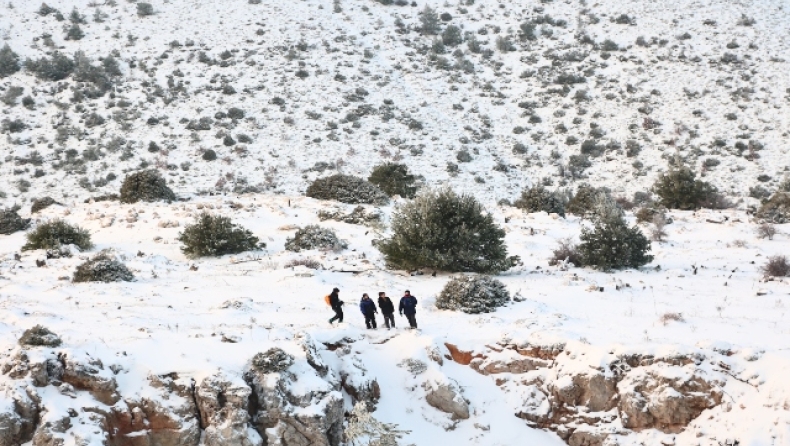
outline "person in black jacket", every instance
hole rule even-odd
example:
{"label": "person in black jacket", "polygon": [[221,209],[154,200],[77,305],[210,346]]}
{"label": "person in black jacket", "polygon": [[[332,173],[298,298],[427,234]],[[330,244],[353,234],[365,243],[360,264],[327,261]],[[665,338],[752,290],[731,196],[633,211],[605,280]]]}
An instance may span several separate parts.
{"label": "person in black jacket", "polygon": [[409,290],[406,290],[403,297],[400,299],[399,308],[399,312],[402,317],[405,314],[407,318],[412,329],[417,329],[416,314],[417,299],[411,295]]}
{"label": "person in black jacket", "polygon": [[339,299],[339,288],[334,288],[332,292],[329,296],[330,305],[335,314],[335,316],[329,319],[329,323],[333,324],[335,320],[342,324],[344,315],[343,314],[342,306],[344,302]]}
{"label": "person in black jacket", "polygon": [[365,318],[365,324],[368,329],[376,329],[377,327],[375,317],[375,313],[377,313],[376,307],[373,301],[369,297],[367,293],[364,293],[362,298],[360,302],[360,309],[362,313]]}
{"label": "person in black jacket", "polygon": [[394,305],[390,298],[383,292],[379,292],[378,303],[379,308],[384,318],[387,329],[395,328],[394,317]]}

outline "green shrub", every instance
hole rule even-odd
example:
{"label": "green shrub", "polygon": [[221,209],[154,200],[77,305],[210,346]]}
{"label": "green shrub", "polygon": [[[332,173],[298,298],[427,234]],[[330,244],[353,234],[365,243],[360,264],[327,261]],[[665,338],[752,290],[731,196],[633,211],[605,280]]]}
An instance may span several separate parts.
{"label": "green shrub", "polygon": [[217,159],[217,155],[215,151],[211,149],[207,149],[202,155],[202,159],[206,161],[213,161]]}
{"label": "green shrub", "polygon": [[57,335],[45,327],[37,325],[24,331],[18,342],[23,346],[34,346],[57,347],[61,345],[62,341]]}
{"label": "green shrub", "polygon": [[79,25],[75,23],[68,29],[64,40],[81,40],[85,35]]}
{"label": "green shrub", "polygon": [[599,195],[608,193],[604,188],[596,188],[584,182],[583,184],[579,185],[576,192],[566,205],[565,210],[568,213],[583,217],[589,217],[594,210]]}
{"label": "green shrub", "polygon": [[378,187],[389,196],[399,195],[405,198],[414,198],[417,189],[414,185],[416,178],[414,175],[410,174],[406,165],[397,163],[387,163],[374,167],[372,174],[368,177],[368,181]]}
{"label": "green shrub", "polygon": [[692,210],[703,207],[720,206],[717,202],[721,198],[715,187],[706,182],[695,179],[695,173],[685,166],[677,169],[672,169],[658,178],[653,187],[653,191],[659,198],[660,204],[669,209]]}
{"label": "green shrub", "polygon": [[565,199],[558,191],[550,191],[541,185],[537,185],[523,191],[520,198],[513,203],[514,206],[529,213],[539,212],[556,213],[564,217],[565,215]]}
{"label": "green shrub", "polygon": [[106,250],[99,253],[90,259],[78,265],[73,276],[73,282],[103,282],[107,283],[112,282],[127,281],[131,281],[135,278],[130,270],[121,262],[117,259]]}
{"label": "green shrub", "polygon": [[76,245],[81,251],[91,249],[93,246],[89,232],[82,228],[70,224],[60,219],[56,219],[38,225],[34,230],[26,233],[27,243],[22,247],[22,251],[40,249],[51,249],[56,250],[66,245]]}
{"label": "green shrub", "polygon": [[59,52],[55,52],[50,59],[43,57],[37,60],[27,59],[25,66],[26,70],[33,74],[38,78],[42,80],[55,81],[59,81],[68,77],[73,71],[75,67],[75,61],[71,58]]}
{"label": "green shrub", "polygon": [[440,309],[465,312],[471,314],[487,313],[495,311],[499,307],[505,306],[510,300],[510,295],[503,283],[488,276],[458,276],[450,280],[445,286],[436,299],[435,306]]}
{"label": "green shrub", "polygon": [[316,249],[330,251],[340,251],[347,248],[347,243],[337,237],[336,233],[332,230],[327,228],[323,228],[317,225],[309,225],[297,230],[294,236],[286,239],[285,249],[291,251],[298,252],[302,250],[307,250]]}
{"label": "green shrub", "polygon": [[19,57],[6,43],[1,50],[0,48],[0,78],[3,78],[12,75],[20,70]]}
{"label": "green shrub", "polygon": [[39,199],[33,199],[31,207],[31,213],[36,213],[41,211],[52,205],[58,203],[54,199],[48,196],[46,196]]}
{"label": "green shrub", "polygon": [[189,257],[220,256],[265,248],[265,243],[260,242],[250,231],[234,223],[227,217],[213,215],[204,212],[197,216],[194,224],[187,225],[177,238],[183,245],[181,249],[184,254]]}
{"label": "green shrub", "polygon": [[637,268],[653,261],[653,256],[646,254],[652,249],[649,241],[642,233],[637,226],[628,227],[622,209],[609,197],[600,197],[593,213],[593,228],[583,228],[580,238],[581,242],[578,247],[584,265],[606,271],[613,269],[630,268]]}
{"label": "green shrub", "polygon": [[141,3],[137,3],[137,12],[138,16],[144,17],[145,16],[150,16],[154,14],[154,10],[152,5],[150,3],[140,2]]}
{"label": "green shrub", "polygon": [[423,10],[418,13],[421,26],[421,30],[422,34],[431,35],[435,35],[439,33],[441,25],[439,19],[437,12],[433,9],[426,5]]}
{"label": "green shrub", "polygon": [[763,203],[757,212],[756,217],[761,221],[770,223],[781,224],[790,222],[790,192],[781,192],[777,192]]}
{"label": "green shrub", "polygon": [[472,195],[458,195],[450,189],[424,192],[414,200],[397,208],[392,217],[392,237],[379,242],[379,247],[389,267],[411,270],[422,268],[430,268],[453,272],[467,272],[496,273],[509,269],[518,262],[518,257],[508,257],[504,240],[505,232],[495,224],[490,214],[486,213],[481,204]]}
{"label": "green shrub", "polygon": [[455,46],[460,45],[463,41],[463,36],[461,30],[458,26],[454,25],[448,25],[442,33],[441,35],[443,44],[450,46]]}
{"label": "green shrub", "polygon": [[389,201],[387,194],[376,186],[361,178],[348,175],[338,174],[317,179],[307,188],[306,195],[313,198],[324,200],[333,200],[345,203],[354,204],[365,204],[386,205]]}
{"label": "green shrub", "polygon": [[19,216],[18,211],[20,208],[17,206],[1,210],[0,211],[0,234],[7,235],[27,229],[30,223],[31,219],[26,219]]}
{"label": "green shrub", "polygon": [[170,202],[176,199],[175,195],[171,189],[167,186],[166,181],[157,170],[152,169],[136,172],[126,177],[121,187],[119,195],[121,203],[135,203],[139,201],[153,202],[162,200]]}

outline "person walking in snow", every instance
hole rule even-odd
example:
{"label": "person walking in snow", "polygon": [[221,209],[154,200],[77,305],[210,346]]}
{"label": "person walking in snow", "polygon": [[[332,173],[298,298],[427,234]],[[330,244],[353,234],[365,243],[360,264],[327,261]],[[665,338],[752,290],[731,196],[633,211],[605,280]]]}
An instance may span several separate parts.
{"label": "person walking in snow", "polygon": [[360,302],[360,309],[365,318],[365,324],[368,329],[376,329],[377,327],[375,317],[375,313],[377,313],[376,307],[373,301],[369,297],[367,293],[364,293]]}
{"label": "person walking in snow", "polygon": [[394,317],[394,304],[388,296],[383,292],[378,292],[378,305],[384,318],[386,329],[395,328]]}
{"label": "person walking in snow", "polygon": [[342,305],[345,303],[339,299],[339,288],[334,288],[332,292],[329,296],[329,304],[336,315],[329,319],[329,324],[333,324],[336,320],[342,324],[344,315],[343,314]]}
{"label": "person walking in snow", "polygon": [[405,314],[407,318],[412,329],[417,329],[416,314],[417,299],[411,295],[409,290],[406,290],[403,297],[400,299],[399,308],[399,312],[402,317]]}

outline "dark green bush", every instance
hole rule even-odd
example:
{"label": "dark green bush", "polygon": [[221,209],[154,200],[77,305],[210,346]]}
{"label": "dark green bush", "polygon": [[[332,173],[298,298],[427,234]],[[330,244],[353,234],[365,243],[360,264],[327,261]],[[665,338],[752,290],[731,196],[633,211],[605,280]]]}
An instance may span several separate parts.
{"label": "dark green bush", "polygon": [[213,161],[217,159],[217,155],[215,151],[211,149],[207,149],[203,154],[201,158],[207,161]]}
{"label": "dark green bush", "polygon": [[777,192],[761,205],[755,216],[761,221],[770,223],[781,224],[790,222],[790,192],[784,192],[781,191]]}
{"label": "dark green bush", "polygon": [[79,25],[75,23],[68,29],[66,33],[65,40],[81,40],[85,35]]}
{"label": "dark green bush", "polygon": [[505,306],[510,300],[509,292],[503,283],[488,276],[458,276],[450,280],[445,286],[436,299],[435,306],[440,309],[465,312],[471,314],[487,313],[495,311],[499,307]]}
{"label": "dark green bush", "polygon": [[179,234],[178,239],[183,245],[181,249],[183,253],[189,257],[220,256],[265,248],[265,243],[260,242],[250,231],[234,223],[228,217],[216,216],[205,212],[197,216],[195,223],[185,227],[184,231]]}
{"label": "dark green bush", "polygon": [[539,212],[556,213],[564,217],[565,215],[565,199],[558,191],[550,191],[541,185],[537,185],[523,191],[521,197],[514,202],[513,206],[523,210],[529,213]]}
{"label": "dark green bush", "polygon": [[317,179],[307,188],[306,195],[309,197],[324,200],[333,200],[345,203],[354,204],[365,204],[386,205],[389,201],[387,194],[376,186],[361,178],[348,175],[338,174]]}
{"label": "dark green bush", "polygon": [[317,225],[309,225],[297,230],[294,236],[286,239],[285,249],[291,251],[298,252],[302,250],[307,250],[316,249],[328,251],[340,251],[347,248],[347,243],[337,237],[336,233],[332,230],[327,228],[323,228]]}
{"label": "dark green bush", "polygon": [[82,228],[70,224],[60,219],[56,219],[40,224],[33,230],[26,234],[27,242],[22,248],[23,251],[27,250],[44,249],[58,249],[66,245],[76,245],[81,251],[91,249],[93,246],[89,232]]}
{"label": "dark green bush", "polygon": [[463,36],[461,30],[458,26],[452,25],[448,25],[442,33],[441,35],[443,44],[450,46],[455,46],[460,45],[463,41]]}
{"label": "dark green bush", "polygon": [[135,278],[130,270],[121,262],[114,257],[110,252],[105,250],[92,257],[92,258],[78,265],[73,276],[73,282],[103,282],[107,283],[112,282],[127,281],[131,281]]}
{"label": "dark green bush", "polygon": [[486,213],[481,204],[472,195],[459,195],[446,189],[437,191],[428,191],[397,208],[392,217],[392,236],[380,242],[379,247],[389,267],[410,270],[425,268],[454,272],[496,273],[509,269],[517,263],[518,257],[508,257],[504,240],[505,232],[495,224],[490,214]]}
{"label": "dark green bush", "polygon": [[417,189],[414,185],[416,177],[408,172],[408,168],[405,164],[393,163],[387,163],[374,167],[372,174],[368,177],[368,181],[378,187],[389,196],[399,195],[405,198],[414,198]]}
{"label": "dark green bush", "polygon": [[56,347],[61,345],[62,341],[57,335],[45,327],[37,325],[24,331],[18,342],[23,346],[35,346]]}
{"label": "dark green bush", "polygon": [[176,199],[175,195],[172,190],[168,187],[166,181],[157,170],[152,169],[136,172],[126,177],[121,187],[119,195],[121,203],[135,203],[139,201],[153,202],[162,200],[170,202]]}
{"label": "dark green bush", "polygon": [[704,207],[718,208],[721,204],[721,198],[715,187],[706,182],[695,179],[695,173],[686,167],[679,167],[661,175],[654,184],[653,191],[660,199],[660,204],[669,209],[692,210]]}
{"label": "dark green bush", "polygon": [[594,210],[599,195],[608,193],[604,188],[596,188],[586,183],[582,183],[577,189],[576,192],[568,202],[565,208],[565,211],[571,214],[583,217],[589,217]]}
{"label": "dark green bush", "polygon": [[36,213],[52,205],[58,203],[54,199],[48,196],[46,196],[39,199],[33,199],[31,207],[31,213]]}
{"label": "dark green bush", "polygon": [[137,12],[138,16],[144,17],[145,16],[149,16],[154,14],[154,10],[152,5],[150,3],[140,2],[141,3],[137,3]]}
{"label": "dark green bush", "polygon": [[19,57],[6,43],[1,50],[0,48],[0,79],[11,75],[19,71],[20,67],[19,61]]}
{"label": "dark green bush", "polygon": [[0,234],[7,235],[27,229],[30,223],[31,219],[26,219],[19,216],[18,211],[20,208],[17,206],[1,210],[0,211]]}
{"label": "dark green bush", "polygon": [[27,59],[25,63],[26,70],[33,74],[38,78],[42,80],[55,81],[59,81],[68,77],[73,71],[75,67],[75,61],[71,58],[59,52],[55,52],[50,59],[43,57],[37,60]]}
{"label": "dark green bush", "polygon": [[622,210],[610,197],[603,197],[599,199],[593,214],[593,228],[583,228],[580,238],[581,242],[578,246],[583,265],[606,271],[613,269],[632,268],[637,268],[653,261],[653,256],[647,254],[651,249],[651,244],[637,226],[628,227]]}

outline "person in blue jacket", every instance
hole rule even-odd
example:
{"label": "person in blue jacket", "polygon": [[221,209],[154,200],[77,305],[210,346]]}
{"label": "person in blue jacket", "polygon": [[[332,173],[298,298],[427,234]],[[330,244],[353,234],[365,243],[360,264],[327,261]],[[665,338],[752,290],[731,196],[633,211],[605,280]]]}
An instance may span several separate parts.
{"label": "person in blue jacket", "polygon": [[375,313],[377,313],[376,305],[369,297],[367,293],[364,293],[360,302],[360,309],[365,318],[365,324],[368,329],[376,329],[377,327],[375,317]]}
{"label": "person in blue jacket", "polygon": [[407,318],[412,329],[417,329],[416,314],[417,299],[411,295],[409,290],[406,290],[403,297],[400,299],[399,308],[399,312],[402,317],[405,314]]}

